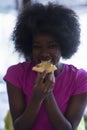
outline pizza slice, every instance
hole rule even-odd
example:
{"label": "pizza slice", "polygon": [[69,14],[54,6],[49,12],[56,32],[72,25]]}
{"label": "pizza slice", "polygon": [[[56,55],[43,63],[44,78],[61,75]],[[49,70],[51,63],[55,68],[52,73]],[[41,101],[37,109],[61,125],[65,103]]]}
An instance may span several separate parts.
{"label": "pizza slice", "polygon": [[54,71],[58,68],[49,61],[42,61],[42,62],[34,66],[32,69],[34,71],[42,73],[42,72],[47,71],[49,73]]}

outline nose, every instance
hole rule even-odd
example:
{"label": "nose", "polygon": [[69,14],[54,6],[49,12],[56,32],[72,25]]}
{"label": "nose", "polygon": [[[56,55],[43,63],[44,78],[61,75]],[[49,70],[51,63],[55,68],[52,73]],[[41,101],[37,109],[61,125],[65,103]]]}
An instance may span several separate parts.
{"label": "nose", "polygon": [[42,60],[49,60],[50,59],[50,55],[48,50],[43,48],[42,50],[41,48],[40,56]]}

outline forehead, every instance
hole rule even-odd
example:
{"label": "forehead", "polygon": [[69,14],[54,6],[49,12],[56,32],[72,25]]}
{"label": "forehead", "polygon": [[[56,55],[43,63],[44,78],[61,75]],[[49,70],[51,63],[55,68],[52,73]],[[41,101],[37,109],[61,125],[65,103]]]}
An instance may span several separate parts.
{"label": "forehead", "polygon": [[49,42],[56,41],[54,37],[50,35],[42,34],[38,34],[33,36],[33,41],[40,42]]}

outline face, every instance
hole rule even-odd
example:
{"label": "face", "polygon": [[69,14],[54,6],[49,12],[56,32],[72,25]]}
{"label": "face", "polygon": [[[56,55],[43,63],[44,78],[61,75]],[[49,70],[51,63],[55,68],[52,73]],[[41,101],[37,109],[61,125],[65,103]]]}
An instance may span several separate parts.
{"label": "face", "polygon": [[33,44],[32,51],[33,59],[36,64],[41,62],[42,61],[46,61],[50,60],[51,62],[57,66],[57,65],[60,59],[61,55],[61,53],[60,48],[58,42],[52,37],[48,35],[38,35],[40,34],[36,35],[33,37]]}

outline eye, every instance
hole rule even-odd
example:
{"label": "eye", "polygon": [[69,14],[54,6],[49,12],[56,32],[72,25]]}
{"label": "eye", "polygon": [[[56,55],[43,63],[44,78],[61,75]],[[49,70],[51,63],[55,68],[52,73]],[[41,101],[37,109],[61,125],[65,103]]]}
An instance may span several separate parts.
{"label": "eye", "polygon": [[58,44],[52,44],[48,46],[50,50],[51,49],[57,49],[58,48]]}
{"label": "eye", "polygon": [[35,43],[33,43],[33,47],[32,45],[33,49],[40,49],[41,47],[39,44]]}

